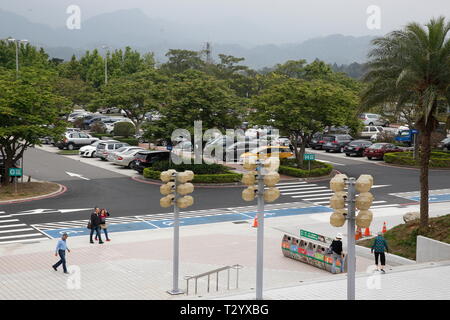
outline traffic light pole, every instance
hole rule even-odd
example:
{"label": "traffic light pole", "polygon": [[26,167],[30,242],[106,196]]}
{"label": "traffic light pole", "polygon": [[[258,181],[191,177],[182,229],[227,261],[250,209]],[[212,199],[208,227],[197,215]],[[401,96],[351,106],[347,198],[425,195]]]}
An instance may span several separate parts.
{"label": "traffic light pole", "polygon": [[258,174],[257,176],[258,184],[257,201],[258,211],[257,218],[258,222],[257,235],[257,254],[256,277],[256,300],[263,300],[263,258],[264,236],[264,178],[262,173],[263,165],[260,161],[257,165],[257,170]]}
{"label": "traffic light pole", "polygon": [[347,204],[348,212],[347,216],[348,224],[347,222],[348,232],[347,257],[347,300],[355,300],[355,276],[356,266],[355,247],[356,243],[355,236],[355,197],[356,193],[355,188],[355,178],[349,178],[347,183],[348,189]]}
{"label": "traffic light pole", "polygon": [[178,183],[177,180],[177,172],[174,176],[175,189],[174,194],[175,194],[174,203],[174,220],[173,227],[174,231],[173,250],[173,287],[171,291],[168,291],[169,294],[174,295],[183,294],[184,292],[180,289],[178,284],[179,278],[179,224],[180,226],[179,219],[179,209],[177,205],[177,200],[179,197],[177,190]]}

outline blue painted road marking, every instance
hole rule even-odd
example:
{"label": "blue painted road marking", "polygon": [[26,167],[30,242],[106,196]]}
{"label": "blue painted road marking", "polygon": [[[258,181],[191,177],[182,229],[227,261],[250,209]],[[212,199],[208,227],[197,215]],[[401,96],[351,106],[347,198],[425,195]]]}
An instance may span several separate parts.
{"label": "blue painted road marking", "polygon": [[[248,212],[223,214],[207,216],[182,218],[180,220],[180,226],[197,225],[222,222],[248,220],[252,219],[256,216],[257,212],[253,211]],[[168,219],[166,220],[149,220],[146,222],[136,222],[120,224],[113,224],[108,226],[108,233],[113,232],[120,232],[162,228],[169,228],[173,226],[173,219]],[[321,206],[314,206],[314,207],[279,209],[265,211],[265,217],[268,218],[296,215],[333,212],[333,210],[327,207]],[[70,236],[88,236],[90,233],[90,229],[84,228],[66,228],[68,229],[44,230],[41,231],[54,238],[59,238],[65,231]]]}
{"label": "blue painted road marking", "polygon": [[[443,202],[450,201],[450,194],[441,194],[437,195],[429,195],[429,202]],[[414,197],[410,197],[406,198],[415,201],[420,201],[420,196],[416,196]]]}

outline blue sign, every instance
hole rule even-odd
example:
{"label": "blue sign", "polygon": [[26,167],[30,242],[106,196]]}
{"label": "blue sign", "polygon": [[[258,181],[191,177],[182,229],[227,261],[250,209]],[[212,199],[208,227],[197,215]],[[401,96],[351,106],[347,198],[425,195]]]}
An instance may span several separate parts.
{"label": "blue sign", "polygon": [[418,130],[414,129],[412,129],[411,132],[411,134],[417,134],[420,132]]}

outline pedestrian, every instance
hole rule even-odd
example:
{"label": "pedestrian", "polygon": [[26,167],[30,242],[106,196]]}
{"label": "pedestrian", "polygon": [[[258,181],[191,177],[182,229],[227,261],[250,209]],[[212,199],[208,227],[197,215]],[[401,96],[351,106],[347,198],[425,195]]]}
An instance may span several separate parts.
{"label": "pedestrian", "polygon": [[340,262],[340,272],[344,271],[343,270],[343,255],[342,238],[342,234],[338,233],[336,236],[335,240],[333,240],[330,246],[330,247],[332,254],[333,263],[332,265],[331,272],[336,275],[336,263],[338,259]]}
{"label": "pedestrian", "polygon": [[[104,208],[103,207],[100,211],[99,218],[100,216],[100,227],[104,232],[106,239],[106,241],[110,241],[110,239],[108,236],[106,220],[106,218],[110,216],[110,213]],[[95,240],[97,240],[97,236],[96,235]]]}
{"label": "pedestrian", "polygon": [[[385,251],[388,252],[388,246],[386,241],[383,236],[382,232],[378,232],[378,233],[371,248],[371,252],[375,254],[375,263],[377,267],[377,271],[382,271],[380,272],[385,273],[384,266],[385,268],[385,259],[386,261],[385,255]],[[378,263],[380,257],[381,266],[381,270],[379,269],[379,265]]]}
{"label": "pedestrian", "polygon": [[99,213],[100,215],[100,210],[97,206],[94,211],[91,215],[89,223],[91,231],[90,234],[90,242],[91,244],[94,243],[94,242],[92,238],[95,230],[97,236],[99,240],[99,244],[103,244],[103,242],[101,238],[100,229],[100,220]]}
{"label": "pedestrian", "polygon": [[68,273],[66,265],[66,258],[65,260],[66,249],[69,253],[71,251],[68,249],[66,241],[68,237],[68,233],[64,233],[61,238],[62,239],[58,240],[55,252],[55,256],[60,256],[60,260],[55,264],[52,266],[55,271],[57,271],[57,269],[62,263],[63,267],[63,270],[65,274],[69,274]]}

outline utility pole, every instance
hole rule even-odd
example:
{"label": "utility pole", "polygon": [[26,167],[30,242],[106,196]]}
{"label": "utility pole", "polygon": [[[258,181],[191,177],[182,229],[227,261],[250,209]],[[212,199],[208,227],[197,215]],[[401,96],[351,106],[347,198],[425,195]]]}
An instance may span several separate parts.
{"label": "utility pole", "polygon": [[210,42],[207,42],[206,45],[206,51],[205,49],[206,55],[206,62],[207,64],[211,64],[213,63],[212,58],[212,51]]}
{"label": "utility pole", "polygon": [[107,64],[109,53],[109,47],[105,45],[103,45],[102,48],[106,50],[105,59],[105,85],[107,85],[108,81],[108,77]]}
{"label": "utility pole", "polygon": [[16,71],[16,79],[20,78],[19,77],[19,43],[26,43],[29,41],[27,40],[21,40],[12,38],[8,38],[5,40],[16,43],[15,44],[15,53]]}

